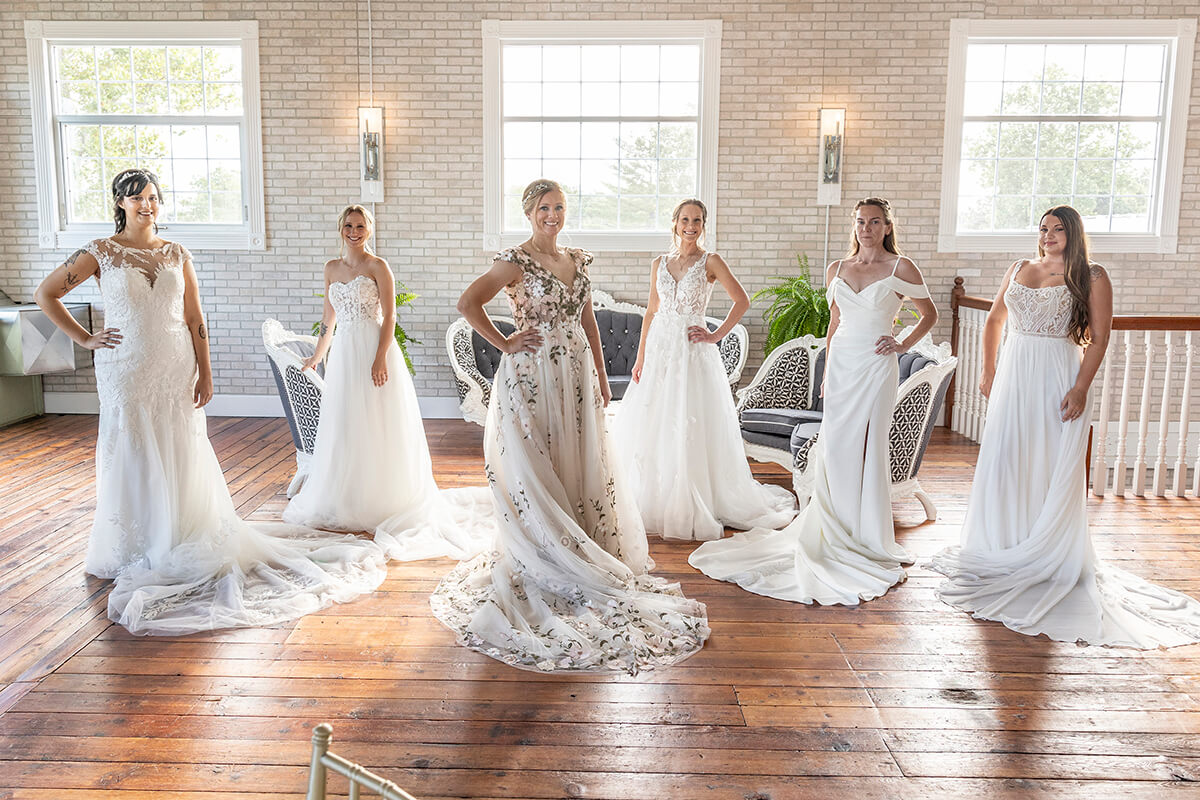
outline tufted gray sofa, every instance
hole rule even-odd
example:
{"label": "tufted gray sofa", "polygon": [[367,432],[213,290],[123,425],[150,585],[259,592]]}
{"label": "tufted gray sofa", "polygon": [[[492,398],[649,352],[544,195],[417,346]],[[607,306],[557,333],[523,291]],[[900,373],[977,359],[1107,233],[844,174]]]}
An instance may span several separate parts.
{"label": "tufted gray sofa", "polygon": [[[460,400],[460,409],[465,420],[484,424],[491,386],[501,355],[500,351],[473,330],[465,320],[460,318],[453,323],[447,332],[446,344]],[[632,369],[636,361],[645,307],[616,301],[607,293],[593,288],[592,299],[600,335],[604,361],[613,398],[617,400],[623,397],[630,383]],[[740,323],[717,345],[731,386],[739,379],[746,360],[748,349],[748,333]],[[506,337],[516,329],[512,318],[493,316],[492,320]],[[706,319],[709,330],[715,330],[721,321],[710,317]]]}
{"label": "tufted gray sofa", "polygon": [[[811,492],[811,476],[807,475],[810,450],[818,439],[824,407],[820,392],[825,362],[824,340],[807,335],[781,345],[768,356],[750,384],[738,393],[738,410],[745,450],[752,459],[777,463],[792,470],[794,487],[803,503]],[[957,363],[947,343],[935,346],[927,336],[899,357],[899,387],[889,435],[893,499],[916,495],[930,520],[936,519],[936,506],[922,489],[916,477]]]}

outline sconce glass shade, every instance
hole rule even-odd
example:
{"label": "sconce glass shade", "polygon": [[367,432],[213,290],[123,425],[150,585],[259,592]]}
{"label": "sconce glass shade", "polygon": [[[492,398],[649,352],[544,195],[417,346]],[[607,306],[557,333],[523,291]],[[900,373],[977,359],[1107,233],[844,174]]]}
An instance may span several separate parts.
{"label": "sconce glass shade", "polygon": [[379,107],[358,107],[358,125],[360,157],[361,200],[368,202],[378,202],[383,200],[383,167],[382,163],[383,143],[383,109]]}
{"label": "sconce glass shade", "polygon": [[834,109],[822,108],[820,112],[819,126],[817,198],[818,205],[837,205],[841,203],[842,162],[845,128],[845,109]]}

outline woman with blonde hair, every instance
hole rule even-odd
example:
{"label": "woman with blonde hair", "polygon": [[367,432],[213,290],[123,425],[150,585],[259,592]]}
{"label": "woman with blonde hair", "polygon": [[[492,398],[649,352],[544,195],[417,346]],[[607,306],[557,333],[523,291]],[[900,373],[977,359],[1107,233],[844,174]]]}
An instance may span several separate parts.
{"label": "woman with blonde hair", "polygon": [[[913,561],[895,540],[890,500],[889,429],[898,388],[898,355],[920,339],[936,323],[937,313],[916,264],[902,255],[897,244],[896,223],[888,200],[872,197],[856,203],[850,250],[846,256],[826,269],[831,318],[827,336],[823,418],[820,433],[809,462],[814,488],[810,502],[789,526],[779,531],[758,529],[699,546],[688,562],[712,577],[735,582],[749,591],[794,602],[851,605],[880,596],[907,576],[902,565]],[[921,317],[903,343],[893,337],[894,319],[905,296],[911,298]]]}
{"label": "woman with blonde hair", "polygon": [[[699,199],[680,201],[672,215],[672,251],[651,261],[649,298],[631,384],[621,402],[613,429],[616,449],[648,531],[660,533],[666,539],[703,540],[720,539],[726,526],[744,529],[758,527],[779,528],[795,515],[795,498],[785,489],[755,482],[746,460],[736,413],[717,345],[750,307],[749,298],[723,258],[702,248],[708,211]],[[734,303],[717,330],[709,331],[704,313],[718,281]]]}
{"label": "woman with blonde hair", "polygon": [[481,551],[490,539],[490,531],[470,523],[470,492],[456,491],[454,495],[466,509],[448,505],[436,485],[416,393],[395,337],[395,280],[388,263],[369,249],[375,226],[374,216],[362,205],[350,205],[339,214],[340,255],[324,265],[325,301],[315,352],[305,362],[304,369],[315,369],[330,355],[324,378],[321,412],[308,476],[283,513],[285,521],[313,527],[345,531],[375,531],[375,540],[391,558],[408,560],[439,556],[467,558]]}
{"label": "woman with blonde hair", "polygon": [[[460,565],[441,581],[430,602],[436,616],[457,634],[462,644],[522,669],[636,672],[681,661],[700,649],[709,632],[704,604],[685,598],[678,585],[647,574],[652,565],[639,515],[611,470],[604,411],[610,397],[590,291],[591,254],[556,243],[566,221],[566,200],[561,185],[541,178],[526,186],[522,202],[532,233],[523,244],[497,253],[490,268],[465,289],[457,307],[474,329],[503,353],[495,375],[485,430],[485,461],[500,525],[492,552]],[[483,306],[504,290],[518,329],[506,337],[489,318]]]}
{"label": "woman with blonde hair", "polygon": [[939,589],[940,598],[980,619],[994,620],[1027,635],[1046,634],[1050,639],[1146,649],[1200,642],[1200,601],[1099,562],[1091,545],[1087,516],[1086,458],[1091,416],[1090,387],[1106,353],[1112,323],[1113,289],[1107,270],[1090,259],[1081,215],[1068,205],[1047,210],[1039,222],[1037,258],[1017,260],[1007,271],[985,322],[980,390],[988,400],[988,413],[960,544],[934,556],[932,567],[949,578]]}

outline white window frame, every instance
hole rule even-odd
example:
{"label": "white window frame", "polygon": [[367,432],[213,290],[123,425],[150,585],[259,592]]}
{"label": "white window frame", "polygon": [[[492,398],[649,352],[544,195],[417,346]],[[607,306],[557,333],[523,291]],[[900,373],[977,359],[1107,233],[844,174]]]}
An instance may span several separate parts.
{"label": "white window frame", "polygon": [[1169,40],[1167,77],[1170,82],[1157,178],[1158,197],[1151,211],[1152,233],[1088,233],[1092,251],[1108,253],[1147,252],[1169,254],[1176,253],[1193,59],[1197,23],[1195,19],[1165,20],[973,20],[951,20],[938,246],[939,252],[1015,252],[1030,248],[1030,233],[957,233],[957,211],[963,123],[967,43],[990,39],[1036,43],[1094,38],[1119,40],[1123,43],[1143,39]]}
{"label": "white window frame", "polygon": [[[716,249],[716,201],[717,144],[719,125],[720,57],[722,20],[647,21],[507,21],[484,19],[482,23],[483,59],[484,207],[482,245],[485,250],[494,251],[521,243],[530,233],[504,232],[502,169],[502,44],[513,42],[533,44],[625,44],[646,41],[668,43],[684,40],[701,43],[698,149],[698,195],[710,209],[706,238],[710,249]],[[569,230],[569,223],[563,236],[571,245],[594,251],[658,252],[670,244],[669,231],[646,231],[582,232]]]}
{"label": "white window frame", "polygon": [[86,239],[112,235],[112,223],[68,223],[62,189],[64,162],[53,107],[52,46],[73,43],[168,44],[236,44],[241,48],[243,107],[241,122],[241,138],[244,221],[239,225],[171,223],[162,227],[171,229],[167,236],[193,249],[265,250],[265,213],[259,77],[258,23],[254,21],[212,22],[197,21],[175,22],[44,21],[26,20],[25,33],[30,71],[30,86],[38,212],[38,243],[41,248],[60,249],[77,246]]}

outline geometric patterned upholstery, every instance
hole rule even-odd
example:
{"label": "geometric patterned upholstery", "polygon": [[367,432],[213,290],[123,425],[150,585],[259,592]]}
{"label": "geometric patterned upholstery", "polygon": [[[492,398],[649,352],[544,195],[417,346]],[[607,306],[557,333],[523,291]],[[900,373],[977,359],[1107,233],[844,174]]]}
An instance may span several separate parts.
{"label": "geometric patterned upholstery", "polygon": [[270,366],[296,449],[297,471],[288,489],[289,498],[297,492],[307,473],[308,461],[313,452],[320,413],[324,382],[324,364],[318,364],[314,370],[303,371],[303,361],[315,352],[316,337],[289,333],[276,319],[266,319],[262,326],[262,335]]}

